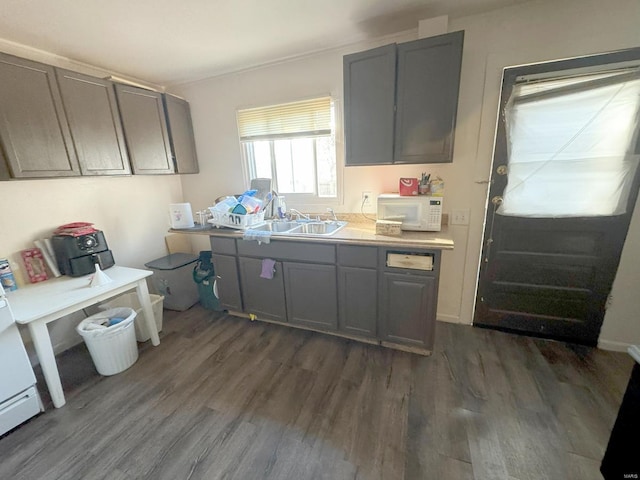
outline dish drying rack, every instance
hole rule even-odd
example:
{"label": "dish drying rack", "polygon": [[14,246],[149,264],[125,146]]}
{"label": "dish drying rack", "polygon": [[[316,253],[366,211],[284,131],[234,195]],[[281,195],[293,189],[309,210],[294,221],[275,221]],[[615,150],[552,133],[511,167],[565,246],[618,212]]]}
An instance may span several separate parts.
{"label": "dish drying rack", "polygon": [[265,222],[264,217],[266,212],[261,212],[254,214],[237,214],[217,211],[212,209],[210,209],[212,216],[207,222],[217,227],[217,228],[224,227],[245,230],[262,224]]}

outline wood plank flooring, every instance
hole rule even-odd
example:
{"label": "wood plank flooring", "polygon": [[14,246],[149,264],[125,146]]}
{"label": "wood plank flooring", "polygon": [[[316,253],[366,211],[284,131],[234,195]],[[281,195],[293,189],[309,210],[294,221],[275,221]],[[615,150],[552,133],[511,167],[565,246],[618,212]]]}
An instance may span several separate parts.
{"label": "wood plank flooring", "polygon": [[425,357],[305,331],[221,315],[196,306],[184,313],[166,311],[160,347],[142,346],[139,361],[127,371],[111,377],[99,377],[83,344],[57,357],[68,402],[62,409],[51,409],[0,439],[0,479],[30,480],[217,479],[345,479],[526,480],[601,479],[598,469],[634,362],[628,355],[465,326],[438,323],[433,356]]}

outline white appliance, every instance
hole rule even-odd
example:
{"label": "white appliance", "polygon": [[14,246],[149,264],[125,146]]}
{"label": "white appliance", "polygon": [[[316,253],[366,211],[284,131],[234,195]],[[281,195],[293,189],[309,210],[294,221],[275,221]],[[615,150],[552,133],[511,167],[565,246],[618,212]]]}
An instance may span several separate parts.
{"label": "white appliance", "polygon": [[36,379],[34,374],[3,288],[0,285],[0,436],[42,411],[42,405],[35,385]]}
{"label": "white appliance", "polygon": [[379,195],[377,201],[377,217],[381,220],[397,220],[402,221],[402,230],[419,231],[440,231],[441,227],[443,206],[443,198],[423,195],[403,196],[396,194],[389,193]]}
{"label": "white appliance", "polygon": [[190,203],[179,203],[175,204],[170,204],[169,207],[170,218],[171,228],[176,229],[193,228],[195,225],[191,205]]}

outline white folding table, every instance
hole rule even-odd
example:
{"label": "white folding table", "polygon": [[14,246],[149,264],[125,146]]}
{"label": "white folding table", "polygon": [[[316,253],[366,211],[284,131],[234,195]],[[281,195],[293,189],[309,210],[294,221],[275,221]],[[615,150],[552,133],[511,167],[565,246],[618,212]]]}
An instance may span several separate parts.
{"label": "white folding table", "polygon": [[65,404],[65,399],[49,333],[47,324],[84,308],[135,288],[144,314],[144,319],[150,333],[152,345],[159,345],[159,338],[145,277],[152,275],[153,271],[114,266],[104,271],[113,281],[102,285],[90,287],[91,275],[75,278],[64,276],[20,288],[7,294],[16,322],[28,326],[33,342],[54,406],[58,408]]}

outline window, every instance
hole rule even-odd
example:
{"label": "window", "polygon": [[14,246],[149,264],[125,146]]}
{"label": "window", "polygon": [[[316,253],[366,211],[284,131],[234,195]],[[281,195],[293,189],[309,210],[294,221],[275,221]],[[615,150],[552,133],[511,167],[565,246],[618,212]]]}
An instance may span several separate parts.
{"label": "window", "polygon": [[625,213],[629,192],[638,162],[636,148],[640,102],[640,75],[636,69],[613,71],[548,79],[519,79],[505,108],[508,160],[508,182],[503,195],[504,199],[497,213],[504,215],[543,217],[575,217],[619,215]]}
{"label": "window", "polygon": [[274,190],[297,203],[312,203],[338,198],[338,180],[336,160],[334,104],[329,96],[317,99],[238,111],[238,125],[247,185],[252,178],[271,178]]}

